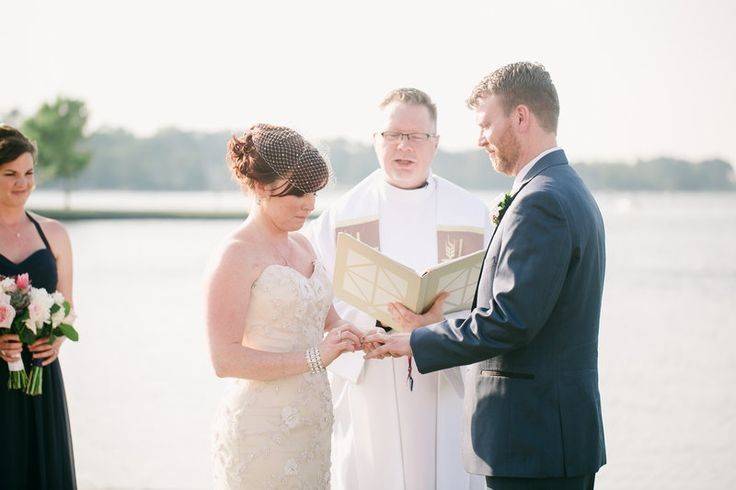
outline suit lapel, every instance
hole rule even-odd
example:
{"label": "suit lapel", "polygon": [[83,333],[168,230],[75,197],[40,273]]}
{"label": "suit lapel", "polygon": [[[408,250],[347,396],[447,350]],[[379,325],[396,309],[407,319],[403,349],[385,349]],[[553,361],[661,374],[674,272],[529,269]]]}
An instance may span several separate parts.
{"label": "suit lapel", "polygon": [[[537,162],[530,170],[515,193],[511,196],[511,202],[506,209],[508,211],[519,192],[535,177],[548,168],[553,166],[567,164],[568,162],[565,154],[563,150],[558,150],[546,155]],[[508,214],[506,211],[499,221],[492,234],[483,259],[481,267],[481,272],[477,282],[473,301],[471,307],[471,311],[476,308],[479,286],[482,279],[486,261],[495,236],[500,227],[504,217]]]}

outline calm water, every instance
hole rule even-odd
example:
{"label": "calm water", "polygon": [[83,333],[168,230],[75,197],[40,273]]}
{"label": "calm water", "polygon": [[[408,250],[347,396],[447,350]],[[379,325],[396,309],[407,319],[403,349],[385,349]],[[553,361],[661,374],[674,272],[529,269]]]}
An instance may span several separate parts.
{"label": "calm water", "polygon": [[[609,462],[599,474],[597,489],[691,489],[732,488],[736,485],[736,362],[732,353],[736,340],[736,320],[732,312],[736,298],[736,195],[708,194],[598,194],[607,227],[608,264],[600,342],[600,373]],[[224,384],[214,376],[209,364],[202,314],[201,274],[212,247],[238,222],[176,221],[98,221],[69,223],[76,256],[75,292],[82,341],[78,344],[67,343],[62,354],[72,426],[80,488],[209,488],[209,429]],[[198,195],[200,205],[211,206],[213,201],[238,203],[236,194],[223,197]],[[160,199],[169,207],[177,200],[169,195]],[[140,208],[140,195],[127,195]]]}

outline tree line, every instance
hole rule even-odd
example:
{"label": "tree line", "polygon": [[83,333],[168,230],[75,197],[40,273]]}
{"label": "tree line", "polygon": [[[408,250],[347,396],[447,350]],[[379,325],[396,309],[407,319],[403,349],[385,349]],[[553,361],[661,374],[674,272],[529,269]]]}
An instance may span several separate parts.
{"label": "tree line", "polygon": [[[163,129],[149,137],[139,137],[121,128],[103,128],[90,133],[86,132],[87,110],[83,101],[61,98],[43,105],[34,115],[22,119],[17,112],[6,116],[2,119],[21,119],[20,128],[38,143],[40,173],[46,187],[73,189],[176,190],[230,190],[236,188],[225,163],[225,147],[231,132],[195,132],[171,128]],[[723,160],[714,159],[697,162],[662,157],[633,164],[622,162],[573,162],[573,167],[592,189],[668,191],[736,191],[733,165]],[[433,164],[436,173],[464,187],[474,189],[507,189],[513,180],[491,171],[487,156],[480,150],[449,152],[440,150]],[[334,139],[320,143],[320,148],[326,148],[339,185],[353,185],[376,169],[377,161],[370,142],[359,143],[342,139]]]}

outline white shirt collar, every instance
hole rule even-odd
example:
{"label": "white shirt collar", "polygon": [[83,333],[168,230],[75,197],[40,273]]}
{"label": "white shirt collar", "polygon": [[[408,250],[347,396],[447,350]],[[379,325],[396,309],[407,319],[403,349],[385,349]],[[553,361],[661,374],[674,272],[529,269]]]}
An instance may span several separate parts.
{"label": "white shirt collar", "polygon": [[516,192],[520,187],[526,175],[535,164],[542,158],[548,154],[561,149],[561,148],[557,146],[542,152],[534,158],[521,169],[515,178],[512,189],[512,194]]}
{"label": "white shirt collar", "polygon": [[429,172],[427,179],[423,185],[419,187],[411,189],[406,189],[395,186],[389,183],[383,170],[379,168],[377,174],[380,178],[378,180],[378,185],[383,188],[385,192],[394,194],[395,195],[403,194],[410,195],[420,195],[430,193],[436,186],[436,180],[433,172]]}

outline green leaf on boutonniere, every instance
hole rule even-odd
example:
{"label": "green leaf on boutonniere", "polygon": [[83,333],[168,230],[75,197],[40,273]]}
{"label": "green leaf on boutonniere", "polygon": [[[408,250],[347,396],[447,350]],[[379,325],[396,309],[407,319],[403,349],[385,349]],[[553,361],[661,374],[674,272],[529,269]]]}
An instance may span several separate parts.
{"label": "green leaf on boutonniere", "polygon": [[495,225],[499,224],[502,218],[513,199],[512,194],[507,192],[502,197],[497,204],[495,210],[492,214],[492,221]]}

